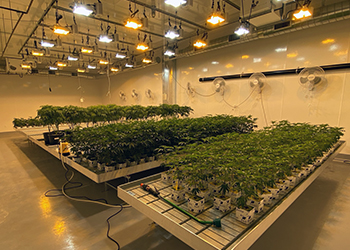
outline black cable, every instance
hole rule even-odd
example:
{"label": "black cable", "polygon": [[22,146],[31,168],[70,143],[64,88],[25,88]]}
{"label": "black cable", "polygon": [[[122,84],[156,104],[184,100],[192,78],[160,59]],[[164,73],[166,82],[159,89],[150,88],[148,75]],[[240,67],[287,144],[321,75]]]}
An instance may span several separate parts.
{"label": "black cable", "polygon": [[107,227],[108,225],[107,232],[107,238],[114,242],[118,247],[118,250],[120,250],[120,246],[118,242],[112,238],[109,234],[110,230],[110,226],[111,228],[109,220],[111,219],[122,211],[124,208],[121,204],[120,206],[120,210],[109,217],[108,217],[106,221],[107,221]]}

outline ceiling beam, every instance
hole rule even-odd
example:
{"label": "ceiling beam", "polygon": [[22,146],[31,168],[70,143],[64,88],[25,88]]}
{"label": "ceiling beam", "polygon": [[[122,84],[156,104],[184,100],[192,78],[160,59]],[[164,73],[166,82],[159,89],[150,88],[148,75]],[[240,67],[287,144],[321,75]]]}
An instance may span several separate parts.
{"label": "ceiling beam", "polygon": [[240,6],[239,6],[231,1],[229,0],[222,0],[231,6],[235,8],[239,11],[240,11]]}
{"label": "ceiling beam", "polygon": [[[109,20],[110,19],[101,18],[90,15],[86,17],[89,18],[96,20],[101,21],[112,24],[118,26],[120,26],[125,27],[124,23],[121,23]],[[164,37],[164,35],[148,31],[143,29],[139,29],[139,31],[155,36],[160,37]],[[57,9],[65,12],[72,13],[73,15],[73,11],[70,9],[59,6],[53,6],[54,9]]]}
{"label": "ceiling beam", "polygon": [[177,19],[196,27],[207,31],[209,30],[207,27],[200,25],[187,19],[181,17],[175,14],[173,14],[171,13],[158,8],[155,6],[150,5],[139,1],[137,0],[129,0],[129,1],[141,6],[148,8],[152,10],[163,14]]}

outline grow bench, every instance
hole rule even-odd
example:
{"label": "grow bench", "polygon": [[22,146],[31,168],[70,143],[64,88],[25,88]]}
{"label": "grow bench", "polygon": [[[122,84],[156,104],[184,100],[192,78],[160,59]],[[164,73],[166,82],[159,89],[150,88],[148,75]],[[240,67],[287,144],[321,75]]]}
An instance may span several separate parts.
{"label": "grow bench", "polygon": [[[216,218],[221,218],[221,228],[217,228],[211,225],[203,225],[191,218],[187,215],[182,213],[164,201],[148,193],[140,187],[141,183],[156,187],[162,197],[170,199],[170,193],[171,185],[161,181],[161,174],[159,174],[118,186],[118,196],[132,206],[191,247],[195,249],[207,250],[228,249],[248,249],[308,187],[322,172],[333,160],[345,145],[345,141],[340,141],[337,145],[334,152],[313,172],[305,179],[299,182],[294,188],[290,190],[277,200],[274,200],[271,205],[265,205],[263,211],[256,215],[254,221],[247,225],[235,219],[234,210],[232,210],[227,213],[223,213],[213,208],[212,203],[206,203],[204,211],[196,216],[202,220],[210,221]],[[177,205],[189,212],[186,202],[179,203],[173,202]]]}
{"label": "grow bench", "polygon": [[[154,161],[127,167],[109,172],[99,172],[96,168],[90,169],[85,165],[79,164],[74,161],[69,157],[62,156],[63,161],[68,165],[87,177],[97,183],[103,183],[115,179],[137,173],[147,170],[155,168],[160,166],[161,162],[159,161]],[[47,128],[34,128],[32,129],[24,129],[18,130],[26,135],[29,141],[37,145],[55,157],[60,160],[61,159],[60,155],[58,151],[58,145],[46,145],[44,142],[43,132],[47,132]]]}

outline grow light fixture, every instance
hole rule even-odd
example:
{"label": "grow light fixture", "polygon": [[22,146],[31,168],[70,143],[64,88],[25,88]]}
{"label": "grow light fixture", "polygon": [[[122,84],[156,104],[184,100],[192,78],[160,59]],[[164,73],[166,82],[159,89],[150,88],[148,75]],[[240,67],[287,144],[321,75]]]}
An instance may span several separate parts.
{"label": "grow light fixture", "polygon": [[181,5],[185,4],[188,2],[185,0],[165,0],[165,4],[171,5],[172,6],[176,8],[180,6]]}
{"label": "grow light fixture", "polygon": [[97,68],[96,65],[87,64],[89,65],[87,66],[89,70],[90,69],[96,69]]}
{"label": "grow light fixture", "polygon": [[69,55],[67,59],[70,61],[77,61],[79,58],[76,56]]}
{"label": "grow light fixture", "polygon": [[138,50],[145,51],[149,49],[149,46],[147,44],[143,43],[139,43],[139,45],[138,43],[136,49]]}
{"label": "grow light fixture", "polygon": [[141,28],[143,26],[141,22],[138,20],[134,18],[130,18],[126,21],[125,26],[125,27],[135,29],[135,30]]}
{"label": "grow light fixture", "polygon": [[119,70],[120,69],[116,67],[112,67],[109,69],[113,72],[118,72]]}
{"label": "grow light fixture", "polygon": [[304,6],[303,8],[293,14],[293,17],[298,20],[301,19],[306,18],[312,16],[311,10],[308,7]]}
{"label": "grow light fixture", "polygon": [[54,47],[55,44],[48,41],[46,41],[42,40],[41,42],[41,46],[44,47]]}
{"label": "grow light fixture", "polygon": [[82,47],[81,50],[82,53],[86,53],[89,54],[93,53],[93,49],[92,48]]}
{"label": "grow light fixture", "polygon": [[27,63],[22,63],[21,65],[22,69],[31,69],[31,65]]}
{"label": "grow light fixture", "polygon": [[49,66],[49,70],[58,70],[58,68],[53,66]]}
{"label": "grow light fixture", "polygon": [[90,7],[83,4],[75,4],[75,5],[73,9],[73,13],[76,14],[87,16],[91,15],[93,13],[93,9]]}
{"label": "grow light fixture", "polygon": [[67,28],[57,25],[56,24],[53,28],[53,32],[58,35],[66,35],[70,33],[70,30]]}
{"label": "grow light fixture", "polygon": [[45,54],[43,52],[39,51],[34,51],[34,50],[31,52],[33,56],[42,56]]}
{"label": "grow light fixture", "polygon": [[129,68],[133,68],[135,66],[131,63],[128,63],[128,61],[125,65],[125,67]]}
{"label": "grow light fixture", "polygon": [[99,39],[100,42],[109,43],[113,41],[113,37],[109,35],[101,35],[100,34]]}
{"label": "grow light fixture", "polygon": [[225,19],[220,13],[213,13],[207,20],[207,22],[212,24],[215,25],[222,23],[226,20]]}
{"label": "grow light fixture", "polygon": [[78,68],[77,71],[79,73],[84,73],[87,71],[83,68]]}
{"label": "grow light fixture", "polygon": [[122,52],[118,52],[117,54],[116,52],[116,58],[123,59],[126,57],[126,54]]}
{"label": "grow light fixture", "polygon": [[108,65],[109,63],[109,61],[104,59],[100,59],[99,62],[100,64],[104,65]]}
{"label": "grow light fixture", "polygon": [[245,35],[249,33],[250,33],[249,26],[249,24],[247,23],[242,23],[238,29],[237,30],[236,29],[234,33],[239,36]]}
{"label": "grow light fixture", "polygon": [[153,62],[154,61],[150,58],[147,57],[143,58],[142,62],[146,64],[149,64]]}
{"label": "grow light fixture", "polygon": [[166,32],[165,36],[166,38],[173,39],[178,38],[180,35],[178,31],[171,29],[170,29]]}
{"label": "grow light fixture", "polygon": [[170,57],[175,56],[175,51],[172,49],[168,48],[165,52],[164,55]]}
{"label": "grow light fixture", "polygon": [[55,64],[59,67],[66,67],[67,65],[67,63],[63,62],[58,62]]}
{"label": "grow light fixture", "polygon": [[198,41],[197,39],[193,45],[194,47],[199,48],[204,48],[207,44],[204,40],[198,39]]}

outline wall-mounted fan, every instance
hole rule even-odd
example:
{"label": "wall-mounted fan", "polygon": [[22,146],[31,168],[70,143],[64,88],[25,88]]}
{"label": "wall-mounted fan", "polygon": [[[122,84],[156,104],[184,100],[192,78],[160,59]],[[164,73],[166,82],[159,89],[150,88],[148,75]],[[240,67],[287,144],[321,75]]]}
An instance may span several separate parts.
{"label": "wall-mounted fan", "polygon": [[133,89],[131,94],[132,98],[138,98],[138,94],[135,89]]}
{"label": "wall-mounted fan", "polygon": [[124,92],[122,91],[120,91],[119,95],[121,100],[125,100],[124,101],[126,100],[126,96]]}
{"label": "wall-mounted fan", "polygon": [[257,89],[257,90],[260,94],[261,92],[264,87],[267,80],[266,81],[266,76],[262,73],[260,72],[256,72],[258,73],[254,73],[249,77],[248,81],[252,89]]}
{"label": "wall-mounted fan", "polygon": [[148,88],[145,92],[146,97],[150,99],[153,99],[153,94],[151,90],[149,89]]}
{"label": "wall-mounted fan", "polygon": [[218,92],[222,95],[223,95],[225,90],[225,86],[226,84],[224,79],[219,77],[217,78],[215,78],[213,82],[214,88],[215,86],[215,91]]}
{"label": "wall-mounted fan", "polygon": [[192,87],[190,82],[188,82],[187,85],[187,89],[188,95],[192,96],[193,98],[195,95],[195,91],[193,87]]}
{"label": "wall-mounted fan", "polygon": [[325,74],[324,70],[320,67],[317,66],[313,67],[307,67],[302,70],[299,74],[299,82],[302,87],[308,89],[306,90],[312,91],[318,86],[322,84],[322,83],[326,81]]}

